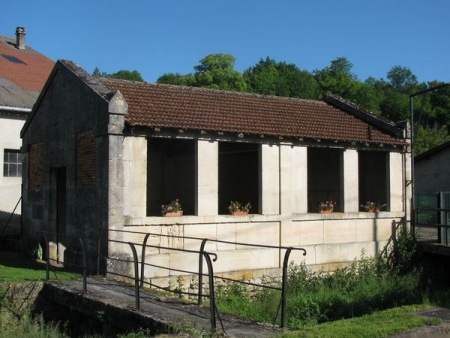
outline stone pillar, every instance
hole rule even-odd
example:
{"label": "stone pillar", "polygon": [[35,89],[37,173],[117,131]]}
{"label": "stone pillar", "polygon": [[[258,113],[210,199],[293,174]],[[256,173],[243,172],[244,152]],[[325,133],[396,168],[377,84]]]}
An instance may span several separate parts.
{"label": "stone pillar", "polygon": [[404,177],[399,175],[399,173],[402,173],[403,162],[403,157],[401,153],[389,152],[389,165],[388,169],[389,185],[388,189],[389,193],[389,211],[403,211],[403,191]]}
{"label": "stone pillar", "polygon": [[342,163],[343,169],[343,212],[359,212],[359,188],[358,159],[358,151],[351,149],[347,149],[343,151],[343,159]]}
{"label": "stone pillar", "polygon": [[287,145],[280,145],[280,177],[281,191],[280,195],[281,201],[281,214],[307,213],[307,148]]}
{"label": "stone pillar", "polygon": [[146,200],[147,178],[147,140],[143,137],[125,137],[123,146],[124,150],[123,157],[123,168],[124,172],[123,176],[124,186],[124,198],[123,202],[124,208],[124,216],[137,217],[146,217],[147,199]]}
{"label": "stone pillar", "polygon": [[[121,229],[124,224],[124,207],[123,203],[124,199],[124,165],[123,161],[124,145],[124,139],[123,132],[125,116],[128,112],[128,106],[125,100],[118,90],[110,100],[108,106],[109,121],[108,122],[107,149],[101,155],[103,159],[103,155],[107,160],[108,165],[107,178],[108,181],[107,186],[108,191],[107,204],[107,217],[108,221],[107,226],[110,229]],[[112,252],[113,244],[110,243],[109,246]],[[113,235],[118,237],[118,234]]]}
{"label": "stone pillar", "polygon": [[279,146],[263,144],[261,145],[260,158],[260,195],[260,209],[262,214],[280,214],[280,151]]}
{"label": "stone pillar", "polygon": [[197,162],[196,175],[196,213],[198,216],[213,215],[218,215],[218,165],[219,161],[218,148],[218,142],[213,142],[205,140],[197,140],[196,157]]}

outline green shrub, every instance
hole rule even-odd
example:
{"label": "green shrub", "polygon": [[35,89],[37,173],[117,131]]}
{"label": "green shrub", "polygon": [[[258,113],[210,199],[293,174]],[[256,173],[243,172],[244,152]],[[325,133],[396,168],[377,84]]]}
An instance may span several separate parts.
{"label": "green shrub", "polygon": [[[289,328],[300,328],[308,325],[365,315],[373,312],[399,306],[423,302],[422,294],[420,290],[420,269],[416,268],[417,262],[410,262],[416,259],[414,238],[405,234],[400,234],[396,252],[391,255],[396,261],[382,258],[367,258],[363,252],[359,260],[353,262],[350,266],[337,269],[333,272],[311,272],[304,264],[296,265],[291,263],[288,270],[287,313],[286,323]],[[280,301],[281,293],[275,290],[250,287],[228,281],[216,287],[218,307],[223,311],[230,312],[257,320],[274,322]],[[265,285],[274,285],[274,280],[264,280]],[[280,288],[280,282],[275,285]]]}
{"label": "green shrub", "polygon": [[400,274],[406,274],[416,269],[421,269],[420,263],[421,261],[421,254],[418,248],[418,242],[413,232],[409,232],[402,228],[401,228],[397,235],[396,241],[394,245],[391,249],[391,258],[388,262],[390,265],[390,269]]}
{"label": "green shrub", "polygon": [[28,312],[18,317],[8,314],[4,311],[0,311],[0,337],[17,338],[29,337],[38,338],[63,338],[67,337],[65,334],[61,333],[58,324],[45,323],[42,317],[40,316],[33,318]]}

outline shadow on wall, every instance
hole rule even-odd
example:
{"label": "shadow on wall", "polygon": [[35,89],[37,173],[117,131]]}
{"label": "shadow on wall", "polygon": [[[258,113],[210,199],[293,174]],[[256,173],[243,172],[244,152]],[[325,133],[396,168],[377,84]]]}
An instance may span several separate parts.
{"label": "shadow on wall", "polygon": [[0,234],[7,233],[20,233],[21,231],[21,215],[19,214],[12,214],[9,212],[0,211]]}
{"label": "shadow on wall", "polygon": [[378,242],[376,238],[377,236],[377,227],[376,223],[377,219],[376,217],[374,220],[374,240],[377,246],[376,248],[376,252],[379,252],[379,257],[383,257],[389,261],[389,262],[393,262],[395,259],[394,254],[395,256],[398,241],[398,237],[401,231],[404,230],[404,226],[405,226],[403,221],[398,221],[393,220],[391,224],[391,235],[385,247],[380,250]]}

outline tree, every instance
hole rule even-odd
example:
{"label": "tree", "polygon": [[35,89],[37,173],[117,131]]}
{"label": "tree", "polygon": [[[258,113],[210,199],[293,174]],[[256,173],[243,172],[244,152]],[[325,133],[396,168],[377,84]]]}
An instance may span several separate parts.
{"label": "tree", "polygon": [[247,86],[243,79],[242,74],[234,69],[235,59],[231,54],[211,54],[200,60],[200,64],[194,67],[195,73],[185,75],[170,73],[166,73],[157,79],[157,83],[192,86],[235,91],[246,91]]}
{"label": "tree", "polygon": [[200,64],[194,67],[195,71],[194,78],[195,76],[195,86],[234,91],[246,91],[247,87],[243,79],[242,74],[234,69],[235,57],[230,54],[211,54],[200,60]]}
{"label": "tree", "polygon": [[383,116],[384,116],[394,121],[398,121],[405,120],[409,119],[410,115],[410,103],[409,96],[405,94],[400,93],[394,90],[390,90],[385,93],[385,96],[383,100],[380,104],[380,108]]}
{"label": "tree", "polygon": [[[450,85],[430,92],[430,104],[434,111],[434,115],[437,122],[441,125],[446,125],[449,132],[450,132]],[[435,87],[444,84],[436,81],[434,81],[429,83],[429,87]]]}
{"label": "tree", "polygon": [[421,126],[419,126],[414,142],[414,153],[416,156],[428,150],[446,142],[450,140],[450,136],[447,130],[447,126],[443,126],[437,129]]}
{"label": "tree", "polygon": [[331,62],[330,66],[320,70],[315,70],[313,73],[318,84],[323,94],[333,94],[338,95],[349,100],[354,94],[354,85],[358,80],[355,74],[351,72],[353,64],[344,57],[339,57]]}
{"label": "tree", "polygon": [[353,65],[351,62],[344,57],[338,57],[338,58],[332,61],[331,62],[331,66],[330,64],[329,70],[332,76],[337,76],[341,74],[345,74],[353,80],[357,80],[357,78],[355,74],[351,72]]}
{"label": "tree", "polygon": [[395,66],[387,73],[387,77],[394,89],[402,93],[406,93],[410,94],[417,89],[418,83],[417,77],[415,76],[409,68],[400,66]]}
{"label": "tree", "polygon": [[374,86],[366,82],[354,81],[351,89],[348,95],[348,99],[358,105],[374,113],[380,113],[379,102],[377,96],[375,92]]}
{"label": "tree", "polygon": [[[369,83],[372,83],[376,97],[378,98],[378,105],[382,115],[394,121],[406,120],[410,118],[410,102],[409,95],[421,88],[417,81],[417,79],[409,68],[399,66],[395,66],[390,69],[387,74],[388,81],[383,80],[385,79],[377,80],[370,78],[368,79]],[[422,112],[426,112],[423,115],[424,120],[428,119],[425,107],[421,102],[420,106]],[[414,99],[418,102],[418,98]]]}
{"label": "tree", "polygon": [[157,83],[165,84],[180,85],[187,86],[191,86],[195,85],[195,77],[191,74],[183,75],[176,73],[165,73],[157,79]]}
{"label": "tree", "polygon": [[100,72],[99,68],[95,66],[95,68],[92,75],[97,76],[109,78],[121,79],[133,81],[144,82],[144,81],[140,73],[136,70],[131,71],[127,70],[121,70],[115,73],[109,74],[105,72]]}
{"label": "tree", "polygon": [[247,84],[248,91],[261,94],[294,97],[309,99],[318,98],[318,87],[313,75],[306,71],[301,71],[298,67],[293,64],[288,64],[284,62],[278,62],[268,57],[265,60],[261,59],[258,64],[244,71],[244,79]]}

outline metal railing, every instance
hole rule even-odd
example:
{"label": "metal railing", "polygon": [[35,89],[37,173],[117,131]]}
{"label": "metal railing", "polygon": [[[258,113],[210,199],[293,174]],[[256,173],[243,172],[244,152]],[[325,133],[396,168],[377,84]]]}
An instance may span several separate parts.
{"label": "metal railing", "polygon": [[[189,252],[197,254],[201,254],[204,258],[209,270],[208,276],[211,287],[208,296],[210,299],[210,311],[211,331],[216,332],[216,319],[215,312],[218,311],[216,305],[213,278],[213,267],[211,257],[212,255],[216,261],[218,256],[214,253],[210,253],[205,251],[201,252],[192,250],[185,250],[173,248],[149,245],[143,245],[140,243],[135,243],[117,240],[107,239],[108,243],[122,244],[130,247],[133,260],[133,276],[110,271],[107,269],[103,270],[100,268],[101,250],[102,231],[97,240],[98,245],[97,252],[97,264],[94,270],[97,274],[106,273],[134,280],[134,289],[135,309],[140,311],[140,289],[143,285],[139,276],[139,264],[145,266],[145,261],[139,262],[136,246],[142,245],[143,253],[145,258],[145,247],[152,247],[162,249]],[[44,240],[46,268],[46,279],[50,280],[50,271],[53,267],[52,262],[59,263],[59,260],[50,258],[50,246],[49,235],[63,235],[66,240],[71,239],[77,239],[80,245],[80,249],[82,253],[82,264],[66,264],[69,266],[81,269],[83,276],[82,280],[83,286],[83,294],[87,294],[87,270],[94,268],[88,266],[87,261],[88,255],[85,244],[86,239],[79,236],[71,236],[54,232],[43,231],[39,231],[35,234],[42,236]],[[107,259],[122,261],[128,263],[130,262],[111,257]]]}
{"label": "metal railing", "polygon": [[[439,242],[449,246],[450,236],[450,209],[438,208],[417,208],[413,210],[413,216],[412,229],[415,236],[420,240],[426,240],[432,242]],[[441,223],[437,223],[435,222],[441,218]],[[442,230],[445,230],[444,235]]]}
{"label": "metal railing", "polygon": [[[146,282],[145,267],[149,266],[179,272],[183,274],[197,275],[199,280],[198,293],[185,292],[176,289],[176,293],[196,296],[198,305],[202,305],[203,298],[209,298],[209,305],[211,332],[216,333],[216,314],[225,332],[216,303],[215,286],[215,279],[219,279],[265,288],[277,290],[281,292],[280,302],[273,322],[274,326],[281,309],[280,327],[284,328],[286,324],[287,293],[289,256],[293,250],[299,250],[306,256],[306,250],[302,248],[287,247],[225,241],[202,238],[160,234],[122,230],[103,229],[99,232],[95,256],[96,266],[88,266],[87,260],[88,254],[85,243],[89,240],[80,236],[69,236],[64,234],[66,239],[70,238],[78,240],[80,249],[82,253],[82,262],[73,266],[81,268],[83,275],[83,293],[87,294],[87,280],[88,270],[101,274],[114,275],[133,280],[134,286],[135,308],[140,311],[140,289],[146,285],[167,291],[167,287],[162,287],[151,282]],[[282,267],[281,287],[274,286],[215,276],[213,262],[217,261],[219,254],[206,251],[205,247],[208,242],[280,250],[285,250]],[[198,255],[199,266],[197,271],[190,271],[161,266],[147,262],[147,248],[181,252]],[[131,251],[133,276],[109,270],[106,265],[102,270],[101,259],[114,260],[129,264],[131,261],[108,255],[102,255],[102,247],[104,243],[111,243],[129,247]],[[148,239],[152,236],[188,240],[195,240],[199,242],[199,250],[184,249],[158,245],[149,244]],[[38,231],[37,235],[43,236],[45,243],[46,279],[49,279],[49,272],[52,266],[49,255],[50,249],[49,235],[59,235],[54,232]],[[125,233],[136,235],[144,235],[141,243],[111,239],[104,234]],[[203,294],[203,277],[208,277],[209,290],[208,294]],[[141,247],[141,260],[139,260],[137,247]],[[207,275],[203,271],[204,262],[208,268]],[[91,243],[92,238],[88,238]]]}
{"label": "metal railing", "polygon": [[[87,255],[85,246],[83,238],[79,236],[64,235],[66,239],[77,239],[80,244],[82,255],[82,264],[78,264],[64,263],[70,267],[82,270],[83,282],[83,293],[86,294],[87,292],[87,273],[88,269],[87,260]],[[49,235],[63,235],[64,234],[59,233],[46,231],[37,231],[36,234],[37,236],[42,235],[44,240],[45,256],[43,257],[46,263],[46,279],[49,280],[50,278],[50,270],[54,268],[51,262],[59,263],[59,259],[50,259],[50,243],[49,238],[48,240]]]}

